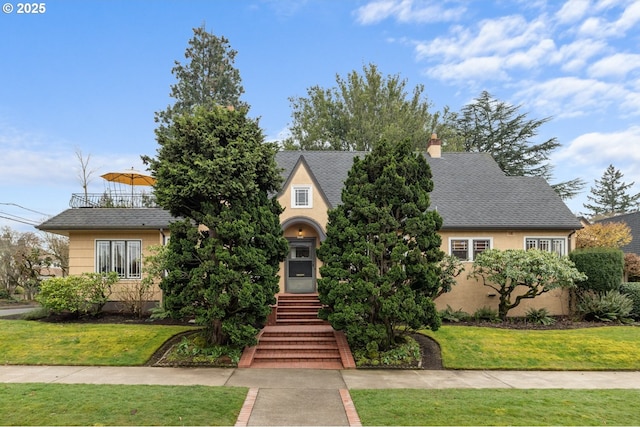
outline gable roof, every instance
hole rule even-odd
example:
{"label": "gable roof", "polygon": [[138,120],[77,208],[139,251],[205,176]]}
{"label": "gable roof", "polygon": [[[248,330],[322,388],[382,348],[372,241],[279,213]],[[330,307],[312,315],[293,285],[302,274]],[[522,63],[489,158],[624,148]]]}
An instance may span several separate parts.
{"label": "gable roof", "polygon": [[[537,177],[510,177],[505,175],[490,155],[485,153],[446,152],[436,159],[424,154],[433,174],[434,188],[431,194],[431,208],[438,211],[443,218],[443,229],[489,230],[494,229],[523,229],[574,230],[582,228],[580,222],[543,178]],[[174,219],[166,210],[159,208],[73,208],[62,212],[36,227],[41,230],[65,233],[70,230],[111,230],[154,229],[167,228]],[[341,191],[355,157],[364,157],[367,152],[331,151],[282,151],[277,153],[276,160],[285,182],[289,183],[296,168],[305,165],[309,171],[314,184],[331,207],[341,204]],[[633,241],[640,245],[640,236]]]}
{"label": "gable roof", "polygon": [[[445,152],[439,159],[424,155],[431,168],[435,188],[431,194],[431,208],[437,210],[443,218],[443,229],[547,229],[572,230],[581,228],[580,222],[543,178],[535,177],[507,177],[489,154],[460,152],[453,153]],[[301,156],[305,160],[332,206],[340,205],[342,188],[355,157],[364,157],[365,152],[321,151],[283,151],[276,154],[276,160],[282,171],[284,179],[288,180]]]}
{"label": "gable roof", "polygon": [[630,253],[640,254],[640,212],[633,212],[599,220],[595,222],[602,223],[624,222],[631,230],[632,240],[629,244],[622,247],[623,252]]}
{"label": "gable roof", "polygon": [[40,230],[49,231],[88,230],[131,230],[168,228],[170,223],[176,220],[168,211],[160,208],[74,208],[68,209],[44,222],[35,228]]}

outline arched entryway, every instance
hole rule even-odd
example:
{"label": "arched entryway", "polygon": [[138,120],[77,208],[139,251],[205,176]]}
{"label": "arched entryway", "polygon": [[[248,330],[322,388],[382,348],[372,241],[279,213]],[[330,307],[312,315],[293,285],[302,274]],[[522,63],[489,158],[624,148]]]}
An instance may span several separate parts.
{"label": "arched entryway", "polygon": [[305,217],[293,217],[284,222],[282,225],[285,236],[289,242],[289,252],[287,258],[284,263],[284,283],[281,283],[281,292],[288,293],[313,293],[317,292],[317,286],[316,281],[319,267],[316,255],[316,250],[326,236],[321,226],[315,220]]}

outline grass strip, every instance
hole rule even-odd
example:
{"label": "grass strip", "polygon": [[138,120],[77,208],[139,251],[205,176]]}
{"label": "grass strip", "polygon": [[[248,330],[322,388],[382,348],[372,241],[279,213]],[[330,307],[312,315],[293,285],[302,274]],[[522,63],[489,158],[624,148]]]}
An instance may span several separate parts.
{"label": "grass strip", "polygon": [[0,424],[32,426],[49,425],[112,425],[133,426],[156,425],[234,425],[238,416],[248,389],[239,387],[116,385],[53,384],[0,384]]}
{"label": "grass strip", "polygon": [[521,330],[467,326],[444,326],[434,332],[426,330],[422,332],[438,341],[442,351],[443,365],[449,369],[491,369],[524,370],[640,370],[640,326],[622,326],[600,327],[564,330]]}
{"label": "grass strip", "polygon": [[363,425],[397,426],[430,425],[458,425],[462,426],[521,425],[561,426],[590,425],[640,425],[640,390],[617,390],[533,389],[525,390],[511,389],[392,389],[390,390],[351,390],[350,393]]}
{"label": "grass strip", "polygon": [[52,323],[12,320],[0,320],[0,364],[53,365],[133,366],[143,365],[163,343],[176,334],[193,328],[188,326],[108,324]]}

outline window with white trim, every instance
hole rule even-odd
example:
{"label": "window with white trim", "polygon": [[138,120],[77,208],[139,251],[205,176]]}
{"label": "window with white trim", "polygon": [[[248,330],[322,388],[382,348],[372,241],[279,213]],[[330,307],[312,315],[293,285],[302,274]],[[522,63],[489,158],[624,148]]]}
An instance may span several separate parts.
{"label": "window with white trim", "polygon": [[95,264],[96,268],[96,272],[105,273],[115,271],[121,279],[137,279],[141,278],[141,240],[96,240],[96,259]]}
{"label": "window with white trim", "polygon": [[552,237],[525,237],[525,250],[534,249],[557,253],[557,254],[562,256],[567,255],[566,244],[566,238]]}
{"label": "window with white trim", "polygon": [[473,261],[475,257],[484,251],[491,248],[491,239],[487,238],[450,238],[449,243],[450,249],[449,253],[462,261]]}
{"label": "window with white trim", "polygon": [[312,208],[312,186],[292,186],[291,193],[291,206],[294,208]]}

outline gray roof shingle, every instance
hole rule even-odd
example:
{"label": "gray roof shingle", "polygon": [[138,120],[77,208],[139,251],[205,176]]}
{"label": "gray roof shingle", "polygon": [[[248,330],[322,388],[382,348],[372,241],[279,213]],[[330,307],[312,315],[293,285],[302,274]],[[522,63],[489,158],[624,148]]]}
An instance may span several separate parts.
{"label": "gray roof shingle", "polygon": [[[439,212],[443,218],[443,228],[486,229],[557,229],[570,230],[582,228],[579,221],[544,179],[536,177],[507,177],[488,153],[454,153],[444,152],[440,158],[426,157],[432,171],[434,187],[431,197],[431,207]],[[279,166],[283,168],[282,172],[284,179],[288,177],[302,155],[305,159],[331,205],[335,206],[340,203],[342,187],[355,157],[364,157],[365,152],[315,151],[282,151],[277,154],[276,159]]]}
{"label": "gray roof shingle", "polygon": [[[580,222],[543,178],[533,177],[506,177],[491,156],[483,153],[445,153],[439,158],[426,157],[433,173],[434,189],[431,195],[431,208],[437,210],[443,218],[443,229],[547,229],[572,230],[581,228]],[[168,212],[160,208],[133,209],[129,208],[76,208],[67,210],[41,224],[38,229],[46,231],[55,231],[93,229],[152,229],[167,228],[173,219]],[[340,204],[343,185],[355,157],[364,157],[365,152],[325,151],[281,151],[275,156],[285,182],[302,156],[332,208]]]}
{"label": "gray roof shingle", "polygon": [[633,212],[612,217],[596,221],[602,223],[623,222],[631,229],[632,240],[629,244],[622,247],[623,252],[630,253],[640,254],[640,212]]}
{"label": "gray roof shingle", "polygon": [[44,231],[89,230],[99,229],[104,230],[115,229],[122,230],[145,229],[153,229],[168,228],[169,224],[176,219],[167,211],[160,208],[74,208],[68,209],[40,224],[37,228]]}

